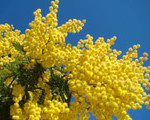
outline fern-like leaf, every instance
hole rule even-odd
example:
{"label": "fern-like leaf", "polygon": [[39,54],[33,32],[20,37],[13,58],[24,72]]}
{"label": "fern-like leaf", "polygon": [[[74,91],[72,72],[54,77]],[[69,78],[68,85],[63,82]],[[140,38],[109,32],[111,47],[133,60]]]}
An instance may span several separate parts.
{"label": "fern-like leaf", "polygon": [[25,52],[23,46],[19,45],[21,44],[17,42],[12,42],[12,44],[16,50],[20,52],[21,54],[25,54]]}

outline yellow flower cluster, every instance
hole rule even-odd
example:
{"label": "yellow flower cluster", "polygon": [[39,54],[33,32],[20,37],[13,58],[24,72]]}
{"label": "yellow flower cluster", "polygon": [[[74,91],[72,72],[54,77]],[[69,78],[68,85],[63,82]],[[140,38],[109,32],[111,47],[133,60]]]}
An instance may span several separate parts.
{"label": "yellow flower cluster", "polygon": [[[35,60],[45,68],[50,68],[56,65],[56,66],[65,65],[64,71],[72,71],[68,75],[70,79],[68,82],[70,91],[75,99],[69,106],[59,98],[52,100],[52,92],[46,82],[51,81],[50,71],[45,71],[40,78],[39,76],[37,86],[45,90],[45,98],[43,104],[38,104],[39,96],[42,92],[40,90],[29,92],[30,98],[24,105],[22,109],[18,103],[22,100],[22,96],[25,94],[24,87],[25,86],[17,85],[13,88],[14,104],[10,108],[10,112],[12,119],[17,120],[77,120],[78,118],[77,114],[79,114],[81,120],[87,120],[90,116],[87,112],[93,112],[93,115],[100,120],[112,120],[111,116],[114,115],[120,120],[132,120],[132,119],[127,112],[130,109],[141,109],[143,104],[147,105],[147,109],[150,109],[150,94],[147,94],[144,89],[149,90],[150,86],[149,73],[150,75],[150,67],[144,67],[143,65],[144,61],[148,60],[148,53],[144,53],[143,56],[138,59],[137,49],[141,46],[139,44],[135,45],[120,59],[116,58],[123,52],[111,48],[117,38],[115,36],[105,42],[103,37],[99,37],[94,44],[93,37],[88,34],[87,35],[85,40],[80,40],[77,46],[72,47],[70,43],[66,45],[65,40],[69,32],[75,33],[80,31],[84,25],[85,20],[81,21],[76,19],[70,20],[61,26],[58,26],[57,13],[59,0],[51,1],[52,6],[49,7],[50,12],[44,17],[42,17],[40,8],[34,12],[35,18],[29,25],[32,29],[27,29],[24,35],[19,35],[19,30],[12,31],[12,27],[7,24],[0,26],[1,39],[0,44],[0,66],[15,60],[14,57],[18,56],[22,57],[22,55],[12,47],[11,42],[18,42],[23,46],[27,56],[33,58],[29,64],[26,64],[24,68],[31,69],[35,65]],[[63,74],[56,70],[55,74],[61,75]],[[6,84],[10,83],[11,78],[7,80]],[[11,57],[7,56],[11,53]]]}
{"label": "yellow flower cluster", "polygon": [[43,80],[42,82],[42,78],[39,78],[38,87],[45,89],[45,95],[44,104],[38,104],[37,102],[39,99],[39,95],[41,94],[40,90],[35,91],[33,92],[29,92],[30,98],[30,100],[24,104],[23,108],[20,107],[19,103],[22,99],[22,97],[24,94],[24,87],[20,86],[22,85],[17,85],[13,88],[13,92],[11,93],[15,96],[14,97],[13,99],[15,103],[10,107],[10,113],[13,119],[16,120],[56,120],[63,119],[68,120],[71,118],[74,120],[78,119],[77,118],[77,117],[73,110],[71,112],[70,110],[72,109],[68,108],[68,104],[64,102],[60,101],[57,99],[51,101],[52,95],[51,91],[49,87],[45,82],[49,81],[50,75],[50,71],[47,70],[42,74]]}
{"label": "yellow flower cluster", "polygon": [[[134,110],[142,108],[141,104],[146,104],[148,109],[150,108],[149,104],[150,100],[143,87],[146,87],[146,90],[149,90],[150,86],[149,75],[149,68],[142,66],[144,60],[147,60],[148,53],[144,53],[144,56],[137,59],[137,49],[141,45],[134,45],[132,49],[131,47],[125,56],[124,54],[122,59],[116,59],[122,52],[115,49],[113,50],[110,48],[113,44],[116,39],[115,35],[113,38],[107,40],[107,42],[104,41],[105,38],[99,37],[94,46],[92,39],[94,39],[89,35],[87,35],[87,40],[81,40],[78,45],[87,47],[82,49],[82,55],[78,59],[78,64],[74,67],[72,75],[72,80],[69,81],[70,88],[73,93],[73,95],[77,101],[81,104],[87,103],[90,107],[87,107],[98,119],[102,119],[111,120],[111,116],[114,115],[120,120],[131,120],[130,116],[127,113],[128,110],[132,108]],[[144,77],[145,71],[146,73]]]}
{"label": "yellow flower cluster", "polygon": [[[59,2],[56,0],[55,2],[53,1],[51,2],[53,6],[50,7],[50,13],[47,14],[46,17],[42,17],[41,12],[41,10],[39,9],[34,12],[35,18],[36,19],[29,24],[31,28],[26,30],[25,40],[23,44],[24,46],[25,51],[27,51],[26,55],[38,59],[40,59],[39,62],[40,63],[44,66],[42,67],[51,67],[54,65],[59,66],[66,63],[67,62],[69,58],[70,50],[71,50],[70,45],[66,46],[65,39],[66,35],[67,37],[67,32],[70,32],[75,33],[80,31],[84,25],[84,24],[82,23],[86,21],[81,22],[80,20],[75,20],[77,19],[70,20],[61,26],[57,27],[58,23],[57,17],[56,12],[57,14],[58,4]],[[65,48],[67,47],[68,49]]]}
{"label": "yellow flower cluster", "polygon": [[23,108],[22,110],[19,106],[19,103],[15,103],[15,104],[11,106],[10,114],[11,114],[13,119],[18,120],[54,120],[52,119],[57,120],[60,118],[63,119],[69,118],[69,115],[72,113],[73,114],[68,107],[69,106],[65,103],[62,103],[56,100],[51,101],[46,99],[44,104],[42,105],[38,105],[36,102],[32,101],[31,100],[25,103]]}
{"label": "yellow flower cluster", "polygon": [[6,64],[15,60],[14,57],[19,56],[21,57],[22,55],[16,50],[15,49],[12,44],[12,42],[17,42],[21,44],[22,45],[23,43],[22,42],[24,39],[25,35],[23,34],[20,35],[20,31],[18,30],[13,31],[14,27],[13,29],[13,25],[9,26],[11,25],[5,24],[6,25],[1,24],[0,27],[0,41],[1,39],[0,44],[0,57],[1,55],[0,62],[0,66],[2,70],[2,66]]}
{"label": "yellow flower cluster", "polygon": [[11,82],[13,79],[14,78],[8,78],[5,80],[5,84],[8,86]]}

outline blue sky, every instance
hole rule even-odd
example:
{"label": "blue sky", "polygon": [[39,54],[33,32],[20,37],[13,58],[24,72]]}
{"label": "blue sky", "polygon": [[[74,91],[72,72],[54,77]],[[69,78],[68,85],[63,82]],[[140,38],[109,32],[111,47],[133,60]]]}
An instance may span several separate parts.
{"label": "blue sky", "polygon": [[[63,24],[69,19],[86,19],[87,21],[81,32],[76,34],[69,34],[66,40],[67,43],[71,43],[73,45],[77,45],[77,42],[81,39],[85,39],[86,34],[90,34],[94,37],[94,41],[99,37],[104,37],[106,40],[114,36],[118,36],[114,46],[112,48],[120,50],[125,54],[129,47],[131,47],[135,44],[141,44],[141,48],[139,50],[139,56],[142,56],[142,52],[148,52],[150,55],[150,46],[149,48],[150,40],[150,13],[149,15],[150,9],[150,0],[60,0],[59,6],[58,17],[59,25]],[[50,0],[0,0],[0,24],[8,23],[9,24],[13,24],[15,28],[21,30],[22,33],[24,33],[26,28],[29,28],[28,24],[34,19],[33,13],[36,9],[41,8],[43,16],[44,16],[49,12]],[[129,113],[134,120],[150,120],[150,110],[146,110],[144,106],[143,109],[135,111],[131,110],[130,109]],[[150,59],[143,65],[147,66],[150,65]],[[89,120],[96,120],[93,117]]]}

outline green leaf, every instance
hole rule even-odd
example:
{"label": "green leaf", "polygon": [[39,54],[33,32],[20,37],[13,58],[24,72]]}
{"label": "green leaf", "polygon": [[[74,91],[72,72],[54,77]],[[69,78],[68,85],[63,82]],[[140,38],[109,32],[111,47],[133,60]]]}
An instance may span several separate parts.
{"label": "green leaf", "polygon": [[27,57],[15,57],[16,60],[18,64],[20,64],[24,63],[25,64],[30,63],[31,58]]}
{"label": "green leaf", "polygon": [[23,48],[24,47],[19,44],[21,43],[15,42],[17,43],[13,42],[12,43],[12,44],[16,50],[20,52],[21,54],[25,54],[25,52]]}
{"label": "green leaf", "polygon": [[18,65],[20,61],[14,61],[16,62],[11,62],[6,66],[4,66],[5,68],[14,73],[16,73],[18,71],[19,67]]}
{"label": "green leaf", "polygon": [[0,70],[0,78],[2,79],[6,78],[9,74],[8,72],[4,70]]}
{"label": "green leaf", "polygon": [[[20,70],[19,70],[22,65],[25,64],[30,63],[30,59],[32,58],[24,57],[15,57],[16,61],[11,62],[7,65],[4,65],[4,67],[13,73],[18,74],[19,74]],[[1,74],[4,75],[3,71],[2,74],[0,71],[0,76]]]}

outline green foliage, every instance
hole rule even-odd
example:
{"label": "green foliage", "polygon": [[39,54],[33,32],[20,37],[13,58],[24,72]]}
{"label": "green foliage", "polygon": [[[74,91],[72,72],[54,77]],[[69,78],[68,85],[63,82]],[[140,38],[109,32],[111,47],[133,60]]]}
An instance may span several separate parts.
{"label": "green foliage", "polygon": [[[25,52],[22,46],[18,43],[12,43],[15,49],[25,56],[22,57],[15,57],[15,61],[8,63],[10,64],[3,65],[4,70],[0,70],[0,113],[4,114],[0,116],[3,116],[2,119],[9,120],[11,120],[9,115],[10,107],[13,103],[13,99],[12,91],[14,86],[18,84],[25,87],[24,92],[25,90],[25,93],[22,99],[19,103],[20,107],[22,108],[25,102],[26,102],[30,99],[29,92],[29,91],[33,92],[37,90],[41,90],[41,94],[39,97],[38,103],[41,104],[43,104],[45,97],[45,90],[37,85],[38,83],[38,79],[41,77],[43,79],[42,75],[47,69],[50,70],[51,75],[51,79],[45,84],[48,84],[50,87],[51,92],[52,90],[52,95],[53,95],[51,100],[55,99],[58,96],[64,102],[68,103],[68,107],[70,104],[70,100],[72,96],[70,91],[69,89],[68,78],[65,78],[66,75],[67,77],[67,72],[64,71],[64,69],[59,67],[55,66],[51,68],[43,68],[41,64],[37,63],[37,60],[35,63],[32,67],[31,69],[25,69],[24,66],[26,64],[30,64],[32,58],[30,57],[26,57],[25,54]],[[7,78],[11,78],[10,77],[14,78],[8,86],[4,83]],[[59,71],[65,75],[63,76],[61,76],[57,74],[53,74],[55,70]],[[10,72],[10,73],[8,72],[9,70]],[[12,86],[12,88],[9,87]],[[15,85],[14,83],[15,80]],[[13,86],[12,84],[13,82]]]}
{"label": "green foliage", "polygon": [[[13,99],[12,90],[13,88],[10,87],[15,79],[17,78],[17,75],[19,75],[19,70],[21,65],[27,63],[31,62],[30,61],[30,58],[24,57],[20,58],[22,57],[15,57],[16,61],[12,62],[8,63],[10,64],[3,65],[3,69],[0,70],[0,119],[5,120],[11,120],[10,113],[9,115],[10,111],[10,107],[13,103],[12,97]],[[12,43],[15,49],[19,51],[20,53],[25,54],[25,51],[24,51],[22,46],[18,43]],[[13,77],[13,79],[10,84],[10,85],[7,86],[5,83],[6,79],[12,77]],[[10,57],[11,55],[9,54],[8,56]],[[10,71],[11,73],[7,72]],[[1,57],[3,57],[2,55]]]}
{"label": "green foliage", "polygon": [[12,42],[12,44],[16,50],[20,52],[21,54],[25,54],[25,52],[23,46],[19,45],[21,44],[17,42],[15,43],[16,42]]}
{"label": "green foliage", "polygon": [[11,88],[8,86],[0,79],[0,118],[3,120],[11,120],[10,117],[9,113],[10,109],[9,106],[13,104],[12,97],[13,97],[11,93],[12,93],[12,88]]}
{"label": "green foliage", "polygon": [[9,73],[8,72],[4,70],[0,70],[0,80],[3,81],[9,76]]}
{"label": "green foliage", "polygon": [[36,63],[33,68],[28,70],[29,69],[23,69],[23,67],[24,66],[20,67],[18,76],[17,76],[18,78],[17,83],[23,85],[21,86],[25,86],[25,95],[23,96],[23,100],[20,102],[21,106],[28,100],[29,100],[30,96],[29,98],[29,93],[28,93],[29,91],[33,92],[37,89],[39,89],[43,91],[45,91],[41,88],[37,87],[38,82],[38,78],[42,76],[43,70],[42,66],[40,64]]}
{"label": "green foliage", "polygon": [[31,58],[24,57],[20,58],[22,57],[15,57],[16,61],[12,62],[11,61],[8,65],[4,65],[5,68],[12,72],[12,75],[18,75],[19,73],[20,67],[24,65],[25,64],[30,63]]}
{"label": "green foliage", "polygon": [[[65,75],[63,76],[59,76],[61,75],[54,74],[54,72],[52,68],[50,68],[51,76],[51,78],[49,82],[46,83],[50,86],[50,87],[52,91],[53,97],[52,95],[52,99],[54,99],[58,96],[61,97],[62,101],[68,103],[68,107],[70,104],[70,100],[72,96],[70,91],[69,88],[68,80],[70,79],[66,78],[63,77],[67,76],[67,72],[64,71],[63,68],[58,67],[54,66],[54,70],[57,70],[61,72],[61,73],[65,73]],[[68,98],[65,98],[65,94],[66,96]]]}

